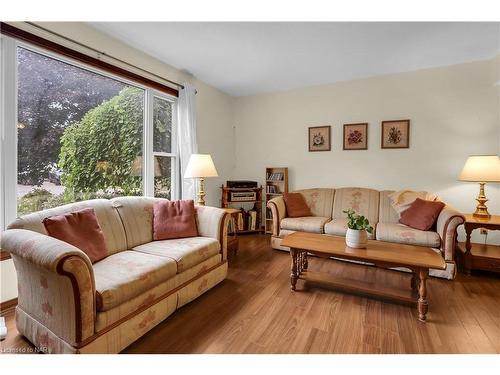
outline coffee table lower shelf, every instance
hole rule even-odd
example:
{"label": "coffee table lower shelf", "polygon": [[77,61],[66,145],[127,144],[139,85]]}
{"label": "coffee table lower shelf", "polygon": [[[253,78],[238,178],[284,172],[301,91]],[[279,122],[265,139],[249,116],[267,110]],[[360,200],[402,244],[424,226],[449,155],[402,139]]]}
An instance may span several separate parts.
{"label": "coffee table lower shelf", "polygon": [[298,278],[305,281],[308,284],[328,289],[339,290],[355,294],[373,297],[414,306],[417,306],[418,295],[416,289],[406,290],[378,284],[374,282],[364,281],[348,278],[338,276],[327,273],[323,273],[311,271],[303,271]]}

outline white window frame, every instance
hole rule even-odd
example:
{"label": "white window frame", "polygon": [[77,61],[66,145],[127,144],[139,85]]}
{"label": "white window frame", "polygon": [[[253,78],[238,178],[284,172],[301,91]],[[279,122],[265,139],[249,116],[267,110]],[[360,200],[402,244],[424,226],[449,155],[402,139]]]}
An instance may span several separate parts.
{"label": "white window frame", "polygon": [[[17,48],[20,47],[48,57],[144,90],[143,165],[143,196],[154,197],[154,155],[172,157],[171,199],[178,199],[180,190],[178,177],[179,163],[177,144],[177,97],[161,92],[144,85],[90,66],[74,60],[4,35],[0,35],[0,165],[1,169],[0,178],[0,229],[4,230],[8,224],[16,218],[17,214],[17,103],[18,96],[17,87]],[[153,153],[153,96],[173,103],[172,124],[172,153]]]}
{"label": "white window frame", "polygon": [[[145,130],[145,140],[144,144],[149,146],[151,150],[144,150],[145,154],[150,156],[147,160],[145,167],[147,175],[153,176],[152,180],[148,179],[148,187],[145,186],[146,195],[150,196],[154,196],[154,159],[155,156],[171,158],[171,199],[179,199],[180,192],[179,185],[179,164],[177,135],[178,133],[176,124],[177,114],[177,108],[176,101],[172,99],[173,97],[167,94],[154,90],[150,90],[147,94],[148,111],[152,115],[147,117],[150,122],[146,127],[148,133],[147,135]],[[154,140],[154,127],[152,122],[154,114],[154,98],[168,101],[172,103],[172,120],[171,143],[171,152],[155,152],[153,148]]]}

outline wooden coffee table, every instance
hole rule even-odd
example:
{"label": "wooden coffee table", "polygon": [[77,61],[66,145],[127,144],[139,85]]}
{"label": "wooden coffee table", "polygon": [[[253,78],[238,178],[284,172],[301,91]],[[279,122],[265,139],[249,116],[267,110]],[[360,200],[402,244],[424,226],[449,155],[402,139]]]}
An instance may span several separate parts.
{"label": "wooden coffee table", "polygon": [[[281,245],[290,248],[291,260],[291,289],[295,291],[298,278],[328,288],[340,289],[344,291],[387,299],[394,301],[417,305],[419,321],[425,322],[428,309],[426,282],[430,269],[444,270],[446,266],[444,259],[437,253],[430,248],[425,247],[369,240],[366,249],[355,249],[346,246],[344,237],[340,237],[322,234],[295,232],[284,238]],[[308,253],[321,257],[333,257],[343,259],[367,262],[383,268],[404,267],[412,270],[411,287],[407,290],[393,288],[379,283],[348,279],[327,273],[313,272],[308,270]]]}

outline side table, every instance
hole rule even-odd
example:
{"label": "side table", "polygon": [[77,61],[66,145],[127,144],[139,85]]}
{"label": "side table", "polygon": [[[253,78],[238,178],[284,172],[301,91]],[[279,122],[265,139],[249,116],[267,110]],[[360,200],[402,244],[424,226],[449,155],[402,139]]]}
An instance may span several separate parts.
{"label": "side table", "polygon": [[500,246],[473,244],[471,242],[471,235],[473,230],[481,228],[492,230],[500,230],[500,215],[493,215],[489,218],[481,218],[475,217],[471,214],[467,214],[465,216],[466,220],[464,224],[466,235],[465,250],[463,256],[465,273],[470,274],[472,269],[476,269],[489,271],[500,272]]}

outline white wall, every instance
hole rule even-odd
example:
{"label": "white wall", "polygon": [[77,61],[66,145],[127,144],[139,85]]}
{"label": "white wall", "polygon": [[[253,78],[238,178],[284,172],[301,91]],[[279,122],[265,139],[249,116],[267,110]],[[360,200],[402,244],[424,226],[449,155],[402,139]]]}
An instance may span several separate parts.
{"label": "white wall", "polygon": [[[233,98],[209,85],[186,74],[181,71],[100,32],[84,23],[52,22],[54,23],[39,23],[44,27],[65,36],[76,40],[154,73],[180,83],[191,82],[196,88],[198,92],[196,96],[196,112],[198,129],[197,134],[200,153],[207,153],[211,154],[219,174],[217,178],[206,179],[207,205],[220,206],[220,191],[219,186],[232,177],[234,166],[234,157]],[[17,297],[17,289],[15,271],[12,260],[0,262],[1,291],[0,302]],[[15,26],[61,43],[59,39],[55,39],[48,34],[39,31],[23,23],[11,23]]]}
{"label": "white wall", "polygon": [[12,259],[0,261],[0,302],[7,301],[17,297],[17,281],[16,274]]}
{"label": "white wall", "polygon": [[[497,154],[500,149],[500,132],[498,86],[493,85],[498,79],[498,59],[494,60],[378,77],[280,92],[237,98],[235,105],[236,143],[236,178],[255,179],[264,184],[264,169],[268,166],[289,166],[290,188],[359,186],[380,189],[397,189],[408,188],[436,192],[448,203],[465,212],[473,212],[478,191],[478,184],[458,182],[457,178],[468,154]],[[393,119],[411,119],[410,149],[381,150],[380,121]],[[369,145],[367,151],[342,151],[343,123],[368,122]],[[332,125],[332,152],[308,152],[308,126]],[[487,188],[490,211],[500,215],[500,188],[490,183]],[[476,240],[485,240],[476,236]]]}

